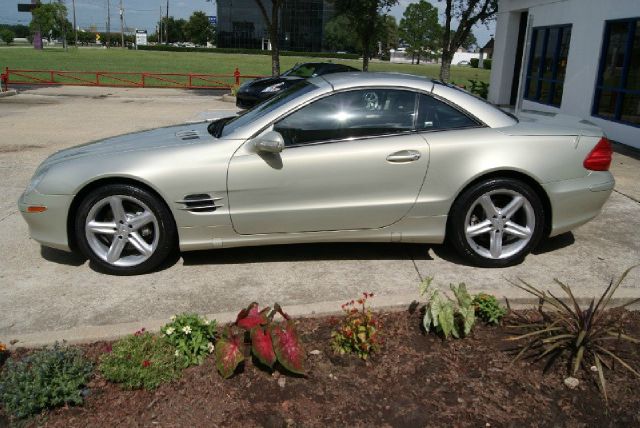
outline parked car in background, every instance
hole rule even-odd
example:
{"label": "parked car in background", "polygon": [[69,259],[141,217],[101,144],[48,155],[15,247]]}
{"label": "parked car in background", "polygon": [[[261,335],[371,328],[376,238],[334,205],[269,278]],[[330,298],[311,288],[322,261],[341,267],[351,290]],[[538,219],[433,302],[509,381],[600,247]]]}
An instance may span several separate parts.
{"label": "parked car in background", "polygon": [[329,63],[304,63],[297,64],[291,69],[284,72],[278,77],[270,77],[258,79],[244,83],[238,90],[236,96],[236,106],[242,109],[248,109],[265,100],[290,87],[301,80],[333,73],[344,72],[358,72],[359,70],[353,67],[341,64]]}
{"label": "parked car in background", "polygon": [[114,274],[139,274],[157,268],[172,252],[246,246],[316,242],[403,242],[440,244],[447,240],[468,262],[485,267],[503,267],[519,263],[542,239],[570,231],[597,216],[613,189],[615,180],[609,170],[612,147],[599,128],[579,119],[550,125],[534,119],[521,120],[458,88],[417,76],[386,73],[338,73],[302,80],[240,116],[219,119],[211,123],[187,124],[124,135],[60,151],[40,164],[18,204],[31,236],[43,245],[65,250],[78,249],[103,271]]}

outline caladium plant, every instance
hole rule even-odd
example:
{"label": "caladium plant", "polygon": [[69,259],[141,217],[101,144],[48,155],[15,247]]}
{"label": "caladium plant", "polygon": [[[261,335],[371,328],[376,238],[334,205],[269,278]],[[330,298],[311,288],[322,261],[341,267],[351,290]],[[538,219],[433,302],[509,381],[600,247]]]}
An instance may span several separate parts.
{"label": "caladium plant", "polygon": [[[221,375],[225,378],[232,376],[239,364],[243,362],[245,357],[245,335],[249,339],[251,352],[262,365],[273,368],[277,362],[289,372],[304,375],[304,365],[305,353],[301,345],[294,323],[278,304],[274,304],[274,308],[267,307],[260,310],[258,303],[253,302],[247,308],[240,311],[233,326],[227,328],[216,346],[216,366]],[[284,320],[279,322],[274,322],[274,318],[278,313]]]}

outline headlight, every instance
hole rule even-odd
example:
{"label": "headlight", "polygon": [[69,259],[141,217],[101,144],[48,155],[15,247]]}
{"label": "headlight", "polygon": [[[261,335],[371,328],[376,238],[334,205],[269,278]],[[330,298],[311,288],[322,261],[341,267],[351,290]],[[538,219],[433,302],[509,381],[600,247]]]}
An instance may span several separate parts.
{"label": "headlight", "polygon": [[25,191],[25,193],[29,193],[36,189],[36,188],[41,182],[50,168],[47,166],[45,167],[39,167],[36,171]]}
{"label": "headlight", "polygon": [[285,83],[283,82],[269,86],[261,91],[263,93],[271,93],[280,91],[284,87]]}

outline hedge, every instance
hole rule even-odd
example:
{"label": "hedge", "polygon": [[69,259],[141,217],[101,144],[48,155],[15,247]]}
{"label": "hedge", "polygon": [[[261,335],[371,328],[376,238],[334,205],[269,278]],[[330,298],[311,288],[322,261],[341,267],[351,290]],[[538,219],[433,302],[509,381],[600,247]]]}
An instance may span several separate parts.
{"label": "hedge", "polygon": [[[248,54],[271,55],[271,51],[256,49],[217,48],[199,48],[181,47],[161,45],[148,45],[146,46],[138,46],[138,50],[159,51],[191,52],[208,53],[239,54]],[[328,52],[306,52],[284,51],[280,51],[280,56],[295,56],[314,57],[325,58],[348,59],[359,59],[361,55],[355,54],[343,54]]]}
{"label": "hedge", "polygon": [[470,61],[470,66],[473,68],[478,68],[479,66],[479,59],[477,58],[471,58]]}
{"label": "hedge", "polygon": [[491,69],[492,61],[491,59],[484,59],[483,62],[483,68],[489,70]]}

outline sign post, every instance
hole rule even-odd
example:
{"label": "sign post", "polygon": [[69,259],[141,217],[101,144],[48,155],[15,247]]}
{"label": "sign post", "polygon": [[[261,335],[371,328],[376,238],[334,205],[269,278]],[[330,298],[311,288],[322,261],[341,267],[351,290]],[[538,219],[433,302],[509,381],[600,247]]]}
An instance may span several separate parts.
{"label": "sign post", "polygon": [[137,30],[136,28],[135,36],[136,36],[135,40],[136,46],[136,50],[138,46],[145,46],[148,44],[147,41],[147,30]]}

